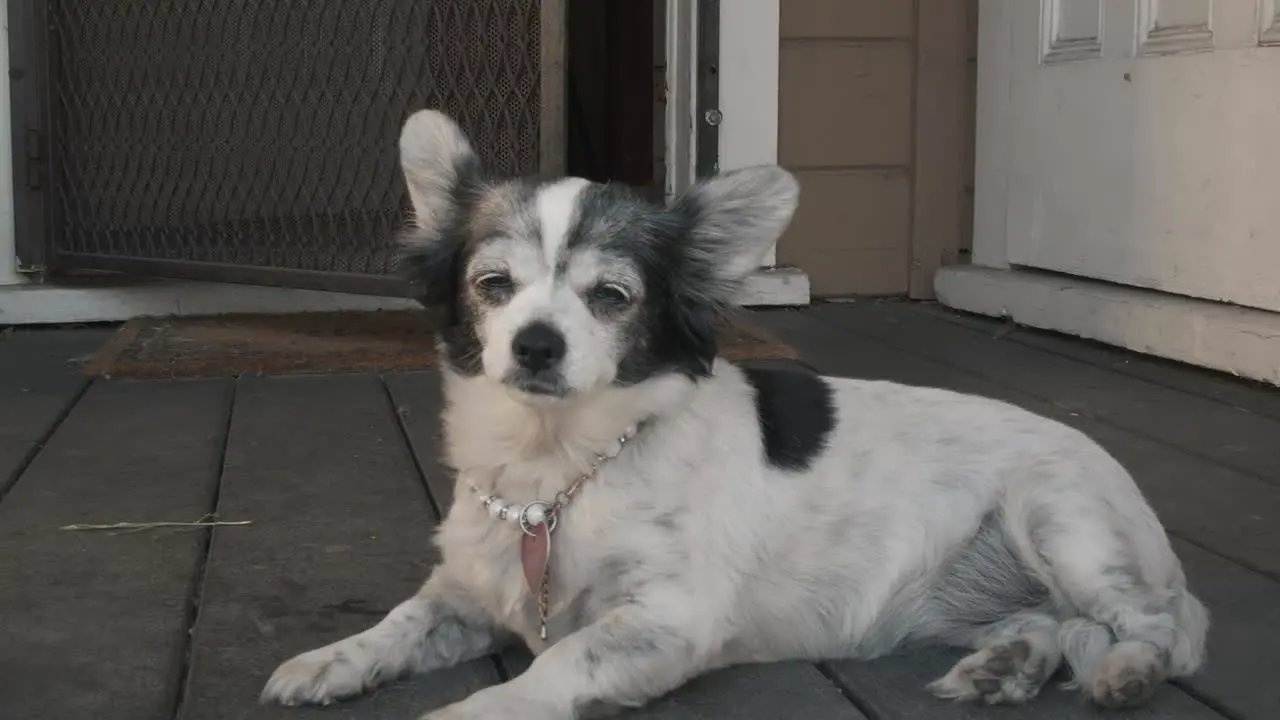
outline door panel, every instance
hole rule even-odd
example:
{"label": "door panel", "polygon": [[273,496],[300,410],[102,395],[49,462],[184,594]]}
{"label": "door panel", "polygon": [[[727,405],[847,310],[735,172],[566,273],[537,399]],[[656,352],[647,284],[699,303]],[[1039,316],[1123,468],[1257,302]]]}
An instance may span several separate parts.
{"label": "door panel", "polygon": [[1002,138],[1008,187],[1004,194],[1006,251],[1010,263],[1198,297],[1280,311],[1280,49],[1275,0],[1007,0],[989,22],[1007,22],[1011,39],[1006,136]]}

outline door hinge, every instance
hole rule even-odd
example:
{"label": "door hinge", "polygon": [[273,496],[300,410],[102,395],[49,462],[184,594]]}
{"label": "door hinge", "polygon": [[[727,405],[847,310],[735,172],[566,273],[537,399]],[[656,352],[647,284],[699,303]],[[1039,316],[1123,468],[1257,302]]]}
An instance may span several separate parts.
{"label": "door hinge", "polygon": [[25,153],[26,159],[26,175],[28,189],[40,190],[42,186],[44,163],[44,135],[40,130],[28,129],[26,133]]}

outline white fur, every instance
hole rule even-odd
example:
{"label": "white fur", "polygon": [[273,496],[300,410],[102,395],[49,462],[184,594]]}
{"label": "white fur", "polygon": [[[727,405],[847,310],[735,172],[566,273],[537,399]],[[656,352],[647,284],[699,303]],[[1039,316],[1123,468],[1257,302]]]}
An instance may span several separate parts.
{"label": "white fur", "polygon": [[[891,383],[831,378],[835,428],[806,471],[783,471],[766,462],[752,384],[737,366],[718,360],[707,379],[665,374],[629,387],[597,386],[553,401],[533,402],[512,392],[488,369],[470,378],[445,370],[447,460],[459,473],[457,498],[438,534],[443,560],[420,591],[371,630],[295,658],[274,672],[263,698],[287,703],[324,702],[361,692],[392,676],[436,669],[482,655],[517,635],[539,656],[525,674],[425,716],[433,720],[504,718],[568,719],[599,706],[638,706],[713,668],[735,663],[828,658],[872,658],[908,644],[955,644],[975,651],[929,689],[945,698],[1019,703],[1033,698],[1060,663],[1070,665],[1084,691],[1106,706],[1140,703],[1165,679],[1194,673],[1203,661],[1208,615],[1190,591],[1162,527],[1124,468],[1088,437],[1062,424],[990,399]],[[519,530],[492,518],[463,490],[468,480],[517,504],[556,496],[629,426],[644,421],[641,433],[588,483],[565,512],[553,537],[550,638],[544,643],[518,558]],[[569,345],[607,367],[603,347],[574,332],[576,311],[533,259],[519,269],[534,278],[525,301],[515,300],[484,329],[487,354],[525,319],[541,315],[568,329]],[[1026,577],[1044,585],[1045,596],[1021,604]],[[752,258],[760,244],[746,242],[740,252]],[[772,182],[778,198],[795,188]],[[739,276],[752,266],[738,256]],[[962,620],[990,615],[982,624]]]}
{"label": "white fur", "polygon": [[437,113],[415,113],[406,122],[402,130],[399,142],[401,162],[406,171],[407,186],[415,211],[415,220],[421,227],[435,229],[448,222],[451,210],[448,189],[457,181],[456,168],[460,161],[473,154],[470,144],[462,134],[454,131],[453,123],[440,123]]}
{"label": "white fur", "polygon": [[536,209],[540,222],[540,227],[544,256],[552,266],[562,255],[567,244],[577,210],[578,197],[591,183],[583,178],[570,177],[562,179],[540,189],[536,201]]}

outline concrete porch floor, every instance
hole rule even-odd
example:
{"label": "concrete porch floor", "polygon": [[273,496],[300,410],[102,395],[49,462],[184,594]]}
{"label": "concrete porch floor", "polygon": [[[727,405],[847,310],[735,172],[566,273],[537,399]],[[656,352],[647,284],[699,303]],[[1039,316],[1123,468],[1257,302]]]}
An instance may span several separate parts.
{"label": "concrete porch floor", "polygon": [[[0,333],[0,716],[7,719],[184,720],[247,718],[410,718],[519,672],[528,658],[519,651],[391,685],[368,697],[328,708],[288,710],[255,704],[270,670],[293,654],[364,628],[417,588],[433,562],[429,541],[433,525],[451,502],[452,480],[437,461],[439,389],[435,373],[276,377],[186,381],[88,381],[74,365],[107,337],[109,329],[58,329]],[[1129,467],[1167,526],[1195,589],[1215,613],[1208,667],[1194,680],[1163,687],[1149,708],[1106,717],[1271,720],[1280,713],[1280,391],[1104,347],[955,314],[932,305],[864,302],[756,312],[755,319],[799,350],[809,364],[826,374],[889,379],[988,395],[1064,421],[1092,435]],[[987,718],[1066,720],[1101,716],[1074,695],[1051,686],[1031,705],[1011,709],[949,705],[922,691],[959,656],[938,650],[869,662],[795,663],[732,668],[703,677],[630,717],[686,719]],[[116,534],[59,531],[65,524],[165,520],[190,521],[216,510],[224,521],[251,521],[247,526]]]}

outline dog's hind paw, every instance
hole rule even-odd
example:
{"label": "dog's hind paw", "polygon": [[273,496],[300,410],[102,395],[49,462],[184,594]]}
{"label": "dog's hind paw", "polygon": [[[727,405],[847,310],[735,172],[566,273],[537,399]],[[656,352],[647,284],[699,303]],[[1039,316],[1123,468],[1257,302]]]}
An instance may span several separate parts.
{"label": "dog's hind paw", "polygon": [[1095,702],[1104,707],[1113,708],[1129,708],[1144,705],[1154,694],[1157,687],[1164,679],[1164,661],[1155,647],[1146,643],[1124,642],[1114,646],[1098,665],[1089,688],[1090,695]]}
{"label": "dog's hind paw", "polygon": [[283,663],[272,675],[261,694],[260,701],[264,703],[275,703],[287,706],[312,704],[325,705],[361,694],[371,684],[368,669],[337,645],[332,645],[301,654]]}
{"label": "dog's hind paw", "polygon": [[943,677],[928,685],[927,689],[939,698],[960,701],[982,700],[989,704],[1016,704],[1025,702],[1035,697],[1047,678],[1049,667],[1047,658],[1038,656],[1031,644],[1021,638],[982,649],[962,659]]}

